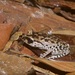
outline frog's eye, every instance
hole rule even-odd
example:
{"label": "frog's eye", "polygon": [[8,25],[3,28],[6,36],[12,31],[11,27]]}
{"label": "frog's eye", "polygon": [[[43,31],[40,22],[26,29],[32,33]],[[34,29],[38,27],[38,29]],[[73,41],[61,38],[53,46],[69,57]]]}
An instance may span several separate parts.
{"label": "frog's eye", "polygon": [[23,37],[25,38],[22,38],[24,42],[28,44],[33,43],[33,39],[28,37]]}

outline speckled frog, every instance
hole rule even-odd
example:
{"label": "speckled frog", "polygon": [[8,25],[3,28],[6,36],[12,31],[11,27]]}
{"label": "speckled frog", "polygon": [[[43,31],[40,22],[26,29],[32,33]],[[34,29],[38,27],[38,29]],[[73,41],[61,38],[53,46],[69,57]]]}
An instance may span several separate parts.
{"label": "speckled frog", "polygon": [[[41,32],[32,32],[25,35],[26,34],[20,36],[21,41],[22,41],[30,46],[35,48],[39,48],[40,50],[44,50],[43,53],[40,54],[40,58],[46,58],[46,59],[55,59],[55,58],[60,58],[60,57],[63,57],[70,53],[70,49],[69,48],[71,47],[69,45],[68,43],[55,36],[55,35],[50,35],[51,34],[41,33]],[[48,56],[49,54],[50,56]],[[48,56],[48,57],[47,56]]]}
{"label": "speckled frog", "polygon": [[12,46],[13,41],[18,41],[18,43],[20,39],[22,45],[23,42],[24,43],[31,47],[36,48],[40,48],[38,49],[44,52],[40,53],[40,58],[45,58],[51,60],[49,59],[53,59],[63,57],[69,54],[70,52],[70,45],[66,42],[54,35],[40,32],[35,32],[31,31],[29,32],[26,34],[25,34],[22,32],[17,32],[12,35],[9,41],[6,45],[4,49],[3,48],[3,52],[4,52],[10,49],[11,44]]}

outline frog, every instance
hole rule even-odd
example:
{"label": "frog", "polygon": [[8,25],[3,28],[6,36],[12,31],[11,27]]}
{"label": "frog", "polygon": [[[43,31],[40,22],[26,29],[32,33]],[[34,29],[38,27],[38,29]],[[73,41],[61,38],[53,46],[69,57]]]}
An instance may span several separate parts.
{"label": "frog", "polygon": [[49,60],[52,59],[60,58],[65,56],[69,54],[70,52],[70,47],[69,43],[68,43],[63,40],[52,34],[45,33],[41,32],[35,32],[31,30],[32,31],[30,31],[26,34],[25,34],[22,32],[17,32],[12,35],[10,39],[10,43],[8,43],[3,51],[4,52],[9,49],[10,46],[8,46],[8,44],[11,45],[13,42],[13,41],[17,40],[18,41],[19,40],[24,43],[31,47],[36,48],[37,48],[42,51],[44,52],[40,53],[40,57],[39,55],[40,58],[45,58]]}

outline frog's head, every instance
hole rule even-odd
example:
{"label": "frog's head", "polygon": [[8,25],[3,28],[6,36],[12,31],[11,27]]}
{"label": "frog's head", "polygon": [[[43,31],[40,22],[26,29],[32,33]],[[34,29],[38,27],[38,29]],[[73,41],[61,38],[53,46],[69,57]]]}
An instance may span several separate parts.
{"label": "frog's head", "polygon": [[40,39],[41,37],[42,39],[41,33],[32,31],[30,31],[26,34],[24,34],[20,37],[23,42],[33,47],[37,47],[41,46]]}

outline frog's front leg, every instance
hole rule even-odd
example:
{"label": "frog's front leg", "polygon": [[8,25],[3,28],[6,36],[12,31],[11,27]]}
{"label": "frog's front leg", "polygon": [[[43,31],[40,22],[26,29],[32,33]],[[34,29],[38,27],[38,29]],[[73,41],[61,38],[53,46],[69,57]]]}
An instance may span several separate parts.
{"label": "frog's front leg", "polygon": [[50,54],[51,54],[52,51],[50,50],[46,51],[45,53],[41,54],[40,53],[40,58],[43,58]]}
{"label": "frog's front leg", "polygon": [[5,47],[2,52],[5,52],[9,50],[13,42],[19,39],[19,35],[20,36],[24,33],[20,31],[21,32],[17,32],[12,35],[10,39],[7,43]]}
{"label": "frog's front leg", "polygon": [[53,59],[58,58],[58,56],[52,55],[46,59],[50,60]]}

